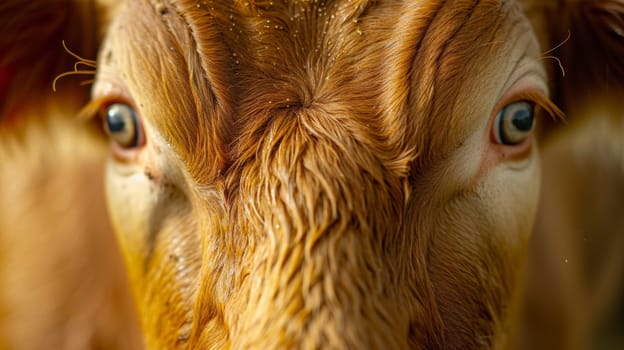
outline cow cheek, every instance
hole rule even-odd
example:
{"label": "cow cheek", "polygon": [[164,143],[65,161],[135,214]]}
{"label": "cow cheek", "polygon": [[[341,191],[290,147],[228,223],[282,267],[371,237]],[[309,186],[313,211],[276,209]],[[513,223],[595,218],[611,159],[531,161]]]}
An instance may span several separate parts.
{"label": "cow cheek", "polygon": [[[517,302],[522,290],[521,280],[523,276],[527,246],[534,220],[539,190],[539,167],[537,153],[520,168],[513,164],[500,164],[484,175],[474,189],[459,193],[450,199],[437,221],[437,227],[433,229],[430,263],[430,271],[439,310],[444,322],[452,332],[446,334],[449,346],[479,346],[475,339],[489,339],[497,347],[507,347],[507,342],[513,335],[508,333],[513,327],[512,323],[516,316]],[[482,315],[477,320],[474,315]]]}
{"label": "cow cheek", "polygon": [[124,256],[138,309],[142,317],[141,322],[145,329],[160,329],[163,334],[146,333],[146,342],[152,348],[167,348],[181,340],[188,338],[192,321],[192,308],[195,298],[197,278],[201,261],[200,244],[197,226],[194,216],[186,195],[153,168],[149,171],[142,170],[124,174],[125,169],[111,161],[107,167],[106,190],[109,210],[113,225]]}
{"label": "cow cheek", "polygon": [[121,174],[116,164],[109,162],[106,168],[106,193],[108,210],[117,238],[122,250],[133,283],[140,282],[143,278],[145,258],[145,254],[148,250],[149,234],[148,230],[149,214],[153,205],[155,186],[140,172]]}
{"label": "cow cheek", "polygon": [[[540,185],[540,174],[539,157],[534,147],[532,157],[519,166],[512,164],[508,165],[502,164],[487,175],[477,190],[481,205],[486,212],[488,219],[491,223],[493,238],[505,246],[509,246],[515,253],[526,244],[533,227],[539,197]],[[520,256],[524,256],[523,252],[518,252]]]}

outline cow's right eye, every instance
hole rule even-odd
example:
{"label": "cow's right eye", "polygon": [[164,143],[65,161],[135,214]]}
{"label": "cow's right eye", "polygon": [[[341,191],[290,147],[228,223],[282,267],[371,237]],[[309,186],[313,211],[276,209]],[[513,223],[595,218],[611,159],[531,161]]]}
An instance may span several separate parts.
{"label": "cow's right eye", "polygon": [[535,104],[527,101],[520,101],[509,104],[502,109],[496,117],[493,128],[494,136],[497,143],[504,145],[517,145],[528,139],[535,125]]}

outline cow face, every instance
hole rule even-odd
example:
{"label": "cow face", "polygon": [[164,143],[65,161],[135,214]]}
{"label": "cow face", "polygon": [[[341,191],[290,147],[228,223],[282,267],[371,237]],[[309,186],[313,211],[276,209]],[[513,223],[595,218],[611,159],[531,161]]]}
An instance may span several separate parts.
{"label": "cow face", "polygon": [[481,348],[505,346],[511,336],[526,243],[532,226],[538,194],[539,168],[535,130],[543,112],[556,112],[548,99],[540,51],[531,27],[516,3],[509,1],[299,1],[134,1],[121,5],[112,20],[98,58],[98,72],[89,111],[96,110],[112,144],[107,169],[108,207],[125,257],[148,346],[154,347],[275,348]]}

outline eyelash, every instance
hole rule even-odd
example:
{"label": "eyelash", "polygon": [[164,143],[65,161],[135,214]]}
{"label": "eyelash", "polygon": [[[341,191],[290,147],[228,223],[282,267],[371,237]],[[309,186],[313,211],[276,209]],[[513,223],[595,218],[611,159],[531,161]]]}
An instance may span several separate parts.
{"label": "eyelash", "polygon": [[[565,119],[564,113],[549,99],[543,91],[534,88],[532,89],[526,89],[510,95],[499,103],[495,109],[495,113],[492,117],[492,127],[493,129],[495,120],[504,109],[514,104],[523,102],[532,104],[533,108],[533,115],[536,122],[544,115],[546,115],[556,121],[561,121]],[[497,142],[496,137],[493,135],[492,141]]]}

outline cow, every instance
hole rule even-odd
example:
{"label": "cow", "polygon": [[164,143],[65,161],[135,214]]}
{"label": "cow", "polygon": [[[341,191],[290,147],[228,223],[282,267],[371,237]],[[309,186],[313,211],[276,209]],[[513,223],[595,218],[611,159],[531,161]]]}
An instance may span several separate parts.
{"label": "cow", "polygon": [[[622,111],[620,99],[624,85],[624,5],[621,1],[401,0],[241,0],[7,1],[0,5],[0,20],[7,27],[0,35],[0,160],[0,242],[1,246],[0,347],[13,348],[181,348],[201,349],[358,348],[486,349],[513,348],[582,348],[604,316],[606,324],[618,323],[604,312],[618,303],[622,228],[617,209],[622,189]],[[606,262],[584,251],[587,238],[597,247],[613,246]]]}

